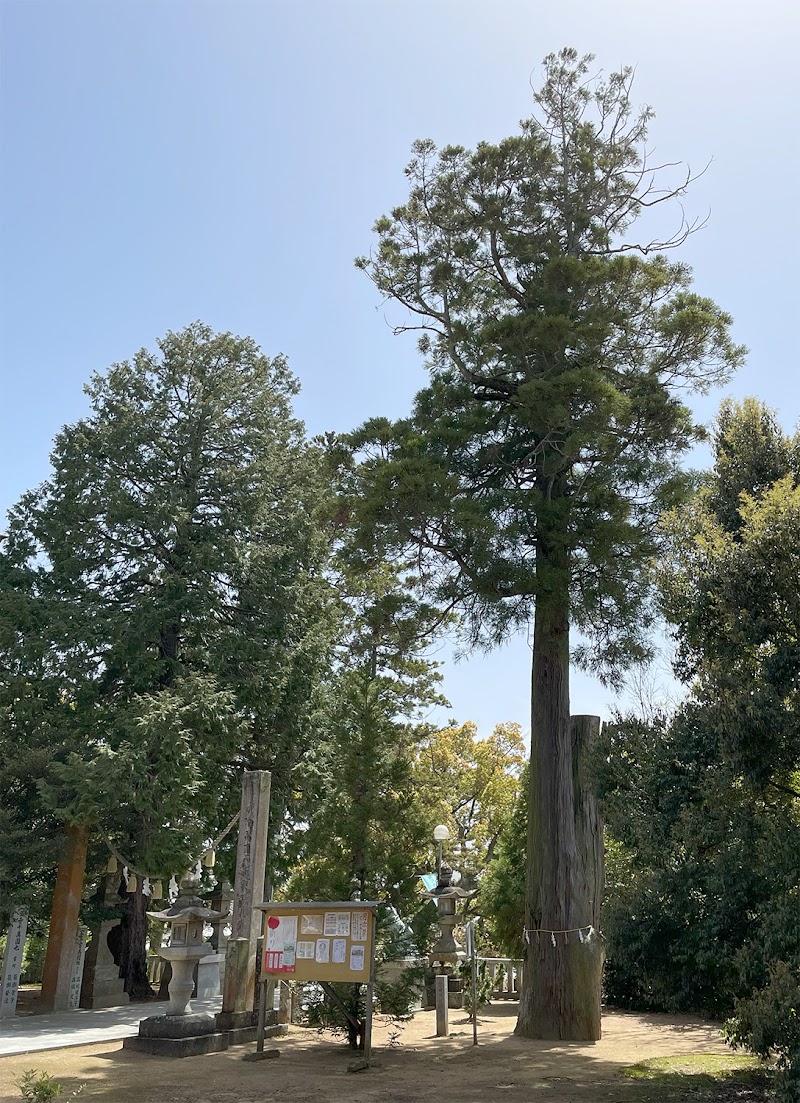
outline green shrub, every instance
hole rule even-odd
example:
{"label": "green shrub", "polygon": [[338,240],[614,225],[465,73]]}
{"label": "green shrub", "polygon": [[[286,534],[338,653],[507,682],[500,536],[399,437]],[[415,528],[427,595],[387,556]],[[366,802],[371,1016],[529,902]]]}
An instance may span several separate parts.
{"label": "green shrub", "polygon": [[776,962],[769,968],[769,980],[766,986],[752,995],[736,1003],[736,1016],[725,1025],[725,1033],[732,1048],[744,1046],[763,1058],[774,1057],[776,1066],[776,1098],[783,1103],[795,1103],[800,1097],[800,973],[784,962]]}
{"label": "green shrub", "polygon": [[[491,1002],[493,982],[488,972],[487,962],[485,960],[479,962],[476,972],[476,1002],[478,1011]],[[471,962],[467,960],[459,965],[458,971],[463,984],[464,1008],[468,1011],[470,1022],[475,1019],[475,1010],[472,1005]]]}
{"label": "green shrub", "polygon": [[20,978],[20,984],[38,984],[42,982],[48,938],[47,933],[29,933],[25,947]]}
{"label": "green shrub", "polygon": [[[15,1085],[20,1089],[21,1097],[28,1103],[47,1103],[51,1100],[63,1094],[63,1087],[61,1083],[44,1071],[30,1069],[23,1073],[19,1079],[15,1080]],[[73,1099],[83,1091],[83,1084],[69,1097]]]}

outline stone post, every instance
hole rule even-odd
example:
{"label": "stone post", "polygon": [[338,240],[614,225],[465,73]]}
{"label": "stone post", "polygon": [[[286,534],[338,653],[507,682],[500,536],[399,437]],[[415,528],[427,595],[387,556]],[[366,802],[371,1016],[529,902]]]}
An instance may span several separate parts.
{"label": "stone post", "polygon": [[73,953],[73,967],[70,979],[70,984],[68,1000],[68,1006],[70,1010],[78,1009],[80,1003],[84,963],[89,932],[87,927],[79,925],[77,930]]}
{"label": "stone post", "polygon": [[16,906],[12,911],[10,924],[7,934],[2,974],[2,988],[0,992],[0,1018],[15,1016],[19,984],[26,936],[28,913],[26,907]]}
{"label": "stone post", "polygon": [[67,1010],[70,1005],[70,993],[73,971],[80,905],[83,886],[88,842],[88,827],[70,824],[65,827],[66,843],[66,856],[58,863],[52,906],[50,928],[43,975],[41,1004],[44,1009],[57,1011]]}
{"label": "stone post", "polygon": [[220,1028],[234,1014],[251,1014],[254,1006],[257,946],[264,914],[255,909],[263,903],[266,870],[267,838],[271,775],[267,770],[243,772],[231,936],[227,947]]}
{"label": "stone post", "polygon": [[448,996],[448,978],[447,974],[438,974],[435,979],[436,1001],[436,1033],[437,1037],[445,1037],[449,1035]]}

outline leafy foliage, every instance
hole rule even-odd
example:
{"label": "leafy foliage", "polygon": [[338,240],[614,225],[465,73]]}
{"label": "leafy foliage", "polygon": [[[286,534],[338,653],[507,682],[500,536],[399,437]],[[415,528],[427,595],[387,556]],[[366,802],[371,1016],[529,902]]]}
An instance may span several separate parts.
{"label": "leafy foliage", "polygon": [[679,667],[692,692],[674,716],[646,723],[629,718],[607,728],[596,768],[610,832],[615,840],[614,875],[606,906],[605,927],[610,942],[607,980],[610,996],[621,1003],[672,1008],[704,1008],[719,1014],[737,1013],[729,1037],[764,1054],[771,1048],[780,1056],[786,1100],[792,1098],[799,1064],[792,1012],[800,955],[797,909],[800,878],[796,842],[800,816],[800,703],[797,692],[800,676],[797,534],[800,515],[797,438],[785,437],[771,412],[754,400],[724,404],[715,430],[715,468],[693,500],[669,519],[670,552],[661,573],[665,609],[675,624]]}
{"label": "leafy foliage", "polygon": [[791,968],[786,962],[778,961],[770,968],[768,984],[752,996],[737,1003],[736,1017],[726,1024],[726,1034],[733,1047],[743,1045],[763,1058],[776,1057],[777,1075],[776,1079],[777,1097],[783,1103],[794,1103],[800,1090],[800,970]]}
{"label": "leafy foliage", "polygon": [[528,771],[526,766],[520,777],[519,788],[513,808],[499,835],[494,858],[481,882],[479,905],[485,923],[489,944],[497,954],[517,959],[522,959],[524,946],[522,932],[525,926],[525,859],[526,855]]}
{"label": "leafy foliage", "polygon": [[435,825],[442,822],[452,830],[446,845],[446,857],[465,876],[477,879],[491,866],[501,833],[517,800],[524,761],[524,745],[519,724],[513,723],[498,724],[488,737],[479,739],[475,723],[469,722],[429,732],[418,744],[414,774],[414,785],[427,811],[429,839]]}
{"label": "leafy foliage", "polygon": [[318,746],[306,801],[308,823],[296,837],[293,850],[295,870],[283,892],[296,899],[348,899],[354,891],[363,899],[380,899],[406,915],[413,906],[421,850],[426,836],[422,799],[412,780],[415,749],[422,732],[417,721],[426,710],[443,700],[438,691],[439,676],[425,652],[441,618],[437,611],[416,600],[404,584],[402,572],[385,564],[340,577],[345,591],[344,635],[340,642],[336,669],[330,684],[324,720],[325,737]]}

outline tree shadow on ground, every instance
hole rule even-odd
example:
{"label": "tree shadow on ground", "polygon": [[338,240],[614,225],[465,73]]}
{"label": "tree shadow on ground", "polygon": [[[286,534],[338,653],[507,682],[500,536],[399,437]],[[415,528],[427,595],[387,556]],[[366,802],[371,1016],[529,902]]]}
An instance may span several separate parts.
{"label": "tree shadow on ground", "polygon": [[[70,1051],[59,1051],[40,1063],[64,1083],[65,1097],[86,1080],[85,1098],[121,1103],[261,1103],[457,1103],[690,1103],[765,1103],[765,1073],[757,1070],[720,1078],[718,1069],[687,1072],[687,1053],[693,1048],[710,1052],[716,1048],[716,1028],[686,1017],[621,1014],[610,1015],[605,1039],[595,1044],[528,1040],[510,1035],[517,1007],[500,1005],[487,1009],[479,1018],[479,1046],[472,1046],[472,1026],[464,1012],[451,1013],[451,1036],[432,1040],[433,1015],[425,1012],[400,1033],[400,1045],[380,1047],[374,1068],[350,1075],[345,1071],[353,1055],[341,1041],[309,1030],[296,1030],[276,1044],[282,1053],[278,1060],[250,1063],[241,1061],[255,1046],[240,1046],[218,1054],[184,1059],[153,1057],[128,1049],[103,1047],[87,1051],[79,1065],[58,1064]],[[639,1056],[682,1052],[680,1068],[665,1063],[649,1069],[644,1061],[637,1076],[621,1071]],[[725,1047],[720,1039],[717,1062],[725,1062]],[[655,1033],[663,1040],[656,1048]]]}

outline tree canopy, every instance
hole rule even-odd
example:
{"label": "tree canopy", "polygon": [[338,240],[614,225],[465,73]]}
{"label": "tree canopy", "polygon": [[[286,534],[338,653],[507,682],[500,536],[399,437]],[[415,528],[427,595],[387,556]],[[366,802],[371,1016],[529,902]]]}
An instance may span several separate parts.
{"label": "tree canopy", "polygon": [[149,873],[169,877],[200,852],[238,806],[238,776],[244,765],[275,766],[278,815],[289,796],[291,771],[308,740],[318,678],[331,635],[329,584],[323,575],[328,536],[314,518],[327,490],[320,459],[308,444],[289,404],[298,387],[283,359],[264,356],[252,340],[216,333],[198,322],[94,377],[87,389],[92,412],[56,437],[51,478],[12,509],[3,560],[7,602],[31,622],[31,631],[4,630],[3,704],[8,742],[23,737],[49,747],[52,760],[38,782],[45,807],[66,821],[91,823],[115,841],[123,854]]}

